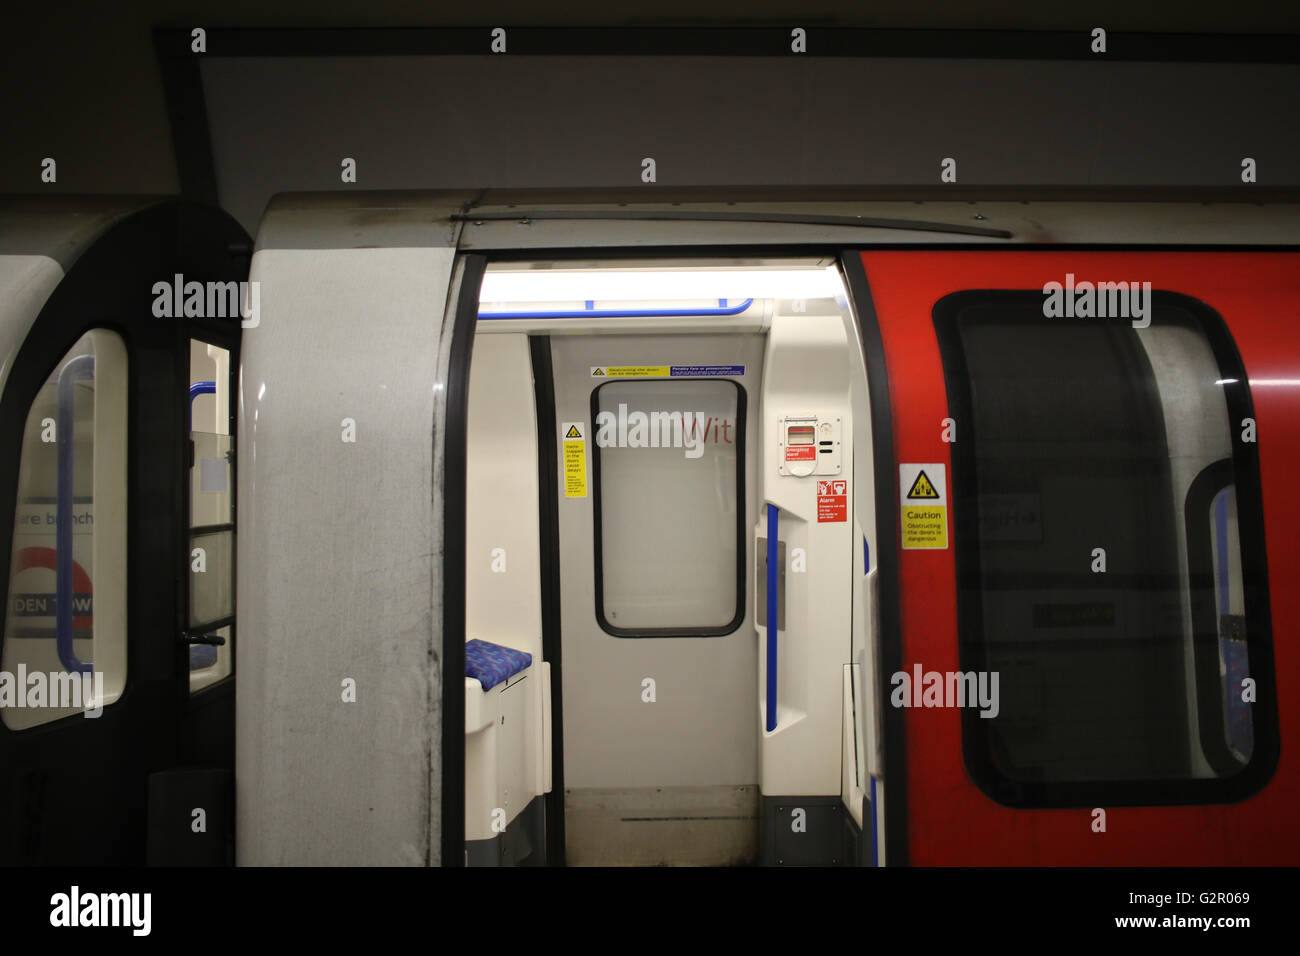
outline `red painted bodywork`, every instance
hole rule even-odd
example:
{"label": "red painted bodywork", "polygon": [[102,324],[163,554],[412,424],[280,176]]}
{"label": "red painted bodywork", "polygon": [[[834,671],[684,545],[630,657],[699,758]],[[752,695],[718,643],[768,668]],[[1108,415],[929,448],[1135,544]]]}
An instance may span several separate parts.
{"label": "red painted bodywork", "polygon": [[[895,483],[900,462],[945,462],[951,475],[949,447],[940,437],[941,422],[949,413],[932,311],[936,301],[953,292],[981,289],[1036,290],[1071,273],[1080,281],[1150,281],[1154,290],[1180,293],[1200,300],[1224,317],[1249,377],[1257,425],[1279,715],[1280,759],[1276,772],[1260,792],[1240,803],[1224,805],[1107,808],[1106,833],[1093,833],[1090,809],[1016,810],[998,805],[977,788],[964,767],[959,711],[943,708],[906,710],[907,826],[910,863],[921,865],[1177,865],[1300,864],[1300,766],[1293,743],[1300,738],[1300,588],[1294,584],[1300,563],[1300,254],[1263,252],[878,251],[862,254],[885,351],[895,448]],[[901,550],[896,532],[892,553],[900,570],[903,668],[920,662],[928,670],[959,671],[954,550]]]}

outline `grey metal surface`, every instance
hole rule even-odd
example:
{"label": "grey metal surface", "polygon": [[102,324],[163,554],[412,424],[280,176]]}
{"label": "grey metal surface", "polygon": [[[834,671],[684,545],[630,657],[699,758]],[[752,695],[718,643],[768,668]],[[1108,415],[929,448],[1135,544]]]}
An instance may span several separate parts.
{"label": "grey metal surface", "polygon": [[594,788],[565,791],[567,843],[566,862],[573,866],[615,866],[750,865],[757,861],[758,812],[759,800],[757,786],[616,788]]}
{"label": "grey metal surface", "polygon": [[[351,213],[335,210],[269,219],[252,266],[252,279],[261,282],[261,323],[242,335],[239,453],[237,768],[238,864],[421,864],[439,861],[441,593],[430,584],[440,578],[440,518],[433,485],[438,383],[445,385],[445,355],[439,364],[453,250],[438,242],[445,232],[432,223],[425,247],[379,248]],[[292,238],[306,216],[317,242],[311,250],[294,249]],[[356,443],[342,442],[342,419],[356,421]],[[342,681],[356,683],[356,703],[343,702]]]}
{"label": "grey metal surface", "polygon": [[[684,186],[797,185],[931,186],[937,191],[975,186],[1215,186],[1251,190],[1240,179],[1242,157],[1258,161],[1258,188],[1300,185],[1300,126],[1290,122],[1300,66],[1147,62],[721,57],[446,56],[225,58],[209,54],[201,64],[222,204],[252,232],[269,196],[289,188],[322,190],[627,186],[647,193]],[[357,160],[357,184],[341,183],[340,162],[345,156]],[[940,183],[940,161],[957,159],[957,183]],[[656,160],[656,183],[641,184],[641,162],[648,156]]]}
{"label": "grey metal surface", "polygon": [[545,796],[536,796],[509,825],[504,832],[490,839],[466,841],[465,862],[466,866],[546,866],[545,815]]}
{"label": "grey metal surface", "polygon": [[857,857],[857,845],[849,840],[852,830],[845,826],[845,819],[852,821],[839,796],[761,796],[761,864],[769,866],[835,866],[854,865]]}

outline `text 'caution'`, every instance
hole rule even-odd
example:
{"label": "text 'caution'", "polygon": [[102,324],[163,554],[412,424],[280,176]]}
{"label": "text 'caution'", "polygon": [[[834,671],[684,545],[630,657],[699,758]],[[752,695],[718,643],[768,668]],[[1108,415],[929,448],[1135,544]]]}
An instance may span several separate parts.
{"label": "text 'caution'", "polygon": [[900,464],[900,510],[902,549],[946,549],[948,545],[948,532],[946,490],[946,466],[938,463]]}

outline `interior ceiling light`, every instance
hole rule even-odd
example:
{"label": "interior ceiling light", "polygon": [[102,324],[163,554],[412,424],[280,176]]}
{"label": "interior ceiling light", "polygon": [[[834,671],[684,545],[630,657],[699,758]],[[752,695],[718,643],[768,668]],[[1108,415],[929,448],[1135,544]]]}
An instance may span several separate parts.
{"label": "interior ceiling light", "polygon": [[652,270],[621,271],[607,270],[577,272],[548,271],[486,272],[480,291],[480,301],[494,303],[518,302],[633,301],[662,300],[668,301],[761,298],[801,299],[832,298],[842,293],[838,271],[832,267],[803,269],[706,270],[694,271]]}

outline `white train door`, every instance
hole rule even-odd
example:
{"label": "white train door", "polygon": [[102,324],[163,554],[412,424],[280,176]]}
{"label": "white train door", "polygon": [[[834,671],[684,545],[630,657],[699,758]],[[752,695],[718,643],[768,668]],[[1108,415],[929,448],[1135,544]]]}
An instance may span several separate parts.
{"label": "white train door", "polygon": [[752,523],[758,504],[755,476],[760,434],[753,415],[762,381],[763,335],[743,328],[728,333],[694,334],[557,336],[550,339],[560,453],[557,502],[561,556],[566,854],[571,863],[732,863],[754,859],[757,839],[758,736],[755,725],[758,677],[749,570],[753,565]]}

